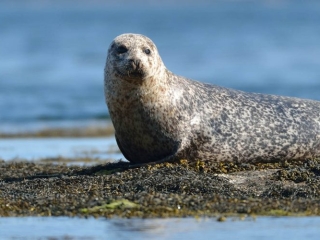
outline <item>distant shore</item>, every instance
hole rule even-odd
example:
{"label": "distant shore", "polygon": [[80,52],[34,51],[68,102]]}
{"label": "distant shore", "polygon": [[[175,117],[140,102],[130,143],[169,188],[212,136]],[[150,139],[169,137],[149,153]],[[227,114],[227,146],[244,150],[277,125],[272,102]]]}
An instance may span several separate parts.
{"label": "distant shore", "polygon": [[33,131],[29,131],[11,132],[8,133],[4,132],[0,132],[0,138],[28,138],[30,137],[35,138],[62,137],[98,137],[109,136],[114,134],[114,129],[112,125],[108,124],[106,127],[100,126],[77,127],[61,128],[46,128]]}

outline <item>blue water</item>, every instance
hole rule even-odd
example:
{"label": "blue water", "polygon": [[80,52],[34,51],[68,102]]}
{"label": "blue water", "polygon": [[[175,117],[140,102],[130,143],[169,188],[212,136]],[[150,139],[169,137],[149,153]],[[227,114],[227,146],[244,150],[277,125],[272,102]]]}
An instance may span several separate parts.
{"label": "blue water", "polygon": [[186,4],[182,1],[163,4],[146,1],[139,1],[135,4],[111,3],[107,1],[95,1],[89,4],[84,1],[74,4],[69,1],[46,1],[42,3],[28,0],[34,4],[25,4],[9,1],[0,1],[0,131],[28,130],[33,126],[73,126],[108,119],[108,112],[104,102],[103,89],[103,70],[108,47],[113,38],[121,33],[132,32],[145,34],[155,42],[166,65],[173,72],[193,79],[248,91],[285,95],[320,100],[320,1],[256,1],[255,3],[238,1],[202,1]]}
{"label": "blue water", "polygon": [[285,239],[296,240],[308,239],[309,240],[315,240],[319,239],[320,227],[320,217],[283,217],[279,218],[267,217],[259,217],[255,220],[250,219],[242,221],[229,219],[225,222],[218,222],[214,219],[196,219],[192,218],[176,219],[98,219],[91,218],[87,219],[82,218],[52,217],[29,217],[27,218],[0,218],[0,236],[2,240],[21,239],[86,239],[90,240],[115,239],[119,240],[123,239],[142,240],[146,239],[150,240],[161,239],[171,240],[176,239],[184,239],[193,240],[206,239],[225,240],[229,239],[244,240],[281,240]]}
{"label": "blue water", "polygon": [[[59,162],[59,157],[73,159],[68,162],[70,164],[96,164],[102,162],[119,160],[124,158],[117,146],[115,138],[111,135],[110,137],[82,138],[26,138],[0,139],[0,160],[8,161],[12,160],[19,161],[17,160],[37,161],[43,159],[51,159],[54,163]],[[85,157],[93,160],[90,162],[82,162]]]}

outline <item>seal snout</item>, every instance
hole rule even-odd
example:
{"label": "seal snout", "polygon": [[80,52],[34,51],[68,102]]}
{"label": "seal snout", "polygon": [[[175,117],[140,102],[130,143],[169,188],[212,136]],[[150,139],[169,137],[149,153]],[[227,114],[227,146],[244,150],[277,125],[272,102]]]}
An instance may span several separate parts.
{"label": "seal snout", "polygon": [[141,67],[141,61],[137,59],[130,59],[128,60],[131,70],[134,72],[140,69]]}

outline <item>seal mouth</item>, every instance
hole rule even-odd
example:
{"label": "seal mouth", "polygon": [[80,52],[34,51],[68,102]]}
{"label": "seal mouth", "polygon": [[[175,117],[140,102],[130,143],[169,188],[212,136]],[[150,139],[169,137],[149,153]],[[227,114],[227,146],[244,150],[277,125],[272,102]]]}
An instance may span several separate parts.
{"label": "seal mouth", "polygon": [[124,71],[118,70],[116,72],[120,77],[125,78],[143,78],[144,76],[144,75],[143,71],[132,71],[128,70],[123,72]]}

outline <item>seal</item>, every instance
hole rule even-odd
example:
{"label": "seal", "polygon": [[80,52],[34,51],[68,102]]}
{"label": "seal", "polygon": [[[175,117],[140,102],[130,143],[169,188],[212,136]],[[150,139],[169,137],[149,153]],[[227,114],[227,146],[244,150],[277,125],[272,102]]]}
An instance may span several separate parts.
{"label": "seal", "polygon": [[119,147],[125,157],[133,164],[170,161],[181,159],[222,161],[265,162],[288,160],[295,160],[320,157],[320,101],[254,93],[249,93],[191,80],[174,74],[167,69],[162,61],[155,44],[148,37],[138,34],[122,34],[114,39],[109,48],[105,69],[104,89],[106,101],[115,130],[115,136]]}

